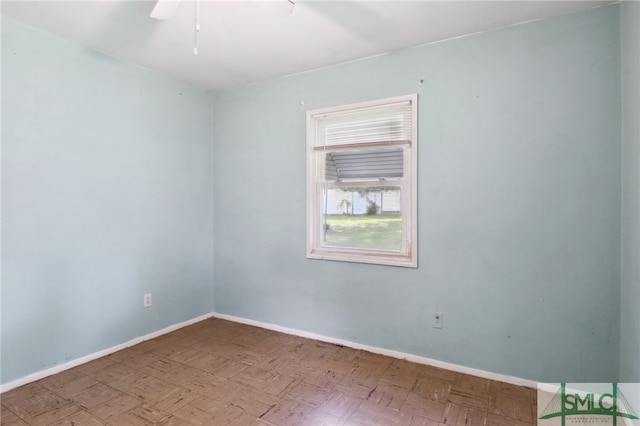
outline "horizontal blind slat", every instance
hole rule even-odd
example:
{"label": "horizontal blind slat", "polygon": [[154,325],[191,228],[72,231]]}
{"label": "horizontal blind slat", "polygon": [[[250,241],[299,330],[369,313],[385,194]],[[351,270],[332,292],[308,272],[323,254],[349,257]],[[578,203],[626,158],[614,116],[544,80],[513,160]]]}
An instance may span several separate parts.
{"label": "horizontal blind slat", "polygon": [[317,145],[337,145],[399,140],[410,140],[412,135],[411,102],[406,102],[401,105],[385,106],[347,113],[324,116],[317,119]]}
{"label": "horizontal blind slat", "polygon": [[396,146],[411,146],[411,140],[387,140],[385,141],[378,141],[363,143],[356,143],[346,144],[327,146],[317,146],[313,147],[313,151],[316,152],[324,151],[327,152],[339,152],[345,150],[361,149],[364,150],[370,149],[372,150],[379,147]]}

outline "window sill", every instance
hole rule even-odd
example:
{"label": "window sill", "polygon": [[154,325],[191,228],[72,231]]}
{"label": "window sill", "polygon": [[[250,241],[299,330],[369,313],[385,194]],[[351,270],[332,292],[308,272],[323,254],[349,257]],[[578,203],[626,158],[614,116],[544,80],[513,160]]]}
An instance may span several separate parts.
{"label": "window sill", "polygon": [[369,251],[342,249],[324,249],[311,249],[307,254],[307,258],[312,259],[330,260],[348,262],[362,263],[413,268],[417,268],[417,260],[409,254],[393,253],[381,251]]}

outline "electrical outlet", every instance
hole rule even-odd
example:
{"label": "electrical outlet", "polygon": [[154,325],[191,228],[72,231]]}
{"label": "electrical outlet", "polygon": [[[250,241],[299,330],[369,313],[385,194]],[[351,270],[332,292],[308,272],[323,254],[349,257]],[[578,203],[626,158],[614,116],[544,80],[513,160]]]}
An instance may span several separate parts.
{"label": "electrical outlet", "polygon": [[146,293],[145,295],[144,293],[143,306],[146,307],[151,307],[152,305],[152,294],[150,293]]}
{"label": "electrical outlet", "polygon": [[432,318],[432,327],[442,329],[443,327],[443,314],[440,312],[434,312]]}

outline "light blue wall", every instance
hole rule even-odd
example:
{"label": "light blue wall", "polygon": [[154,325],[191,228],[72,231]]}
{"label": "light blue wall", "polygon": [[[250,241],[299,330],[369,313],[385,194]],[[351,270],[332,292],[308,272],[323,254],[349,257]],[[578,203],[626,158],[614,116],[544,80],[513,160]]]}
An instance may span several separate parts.
{"label": "light blue wall", "polygon": [[621,5],[622,98],[622,142],[623,146],[622,217],[622,273],[621,296],[620,381],[640,382],[640,83],[640,3],[636,1],[624,1]]}
{"label": "light blue wall", "polygon": [[[217,94],[214,98],[215,311],[491,371],[542,381],[610,381],[618,378],[620,286],[620,34],[618,5],[583,13],[512,27],[289,77]],[[419,92],[419,269],[408,269],[305,259],[305,110],[406,94]],[[431,329],[430,316],[435,310],[444,312],[444,329]]]}
{"label": "light blue wall", "polygon": [[[211,105],[209,94],[78,46],[7,19],[2,19],[2,378],[2,383],[106,348],[212,311],[213,259]],[[144,292],[153,292],[153,308],[143,309],[142,300]]]}
{"label": "light blue wall", "polygon": [[[622,28],[618,5],[417,48],[220,93],[211,98],[203,92],[7,20],[2,19],[2,383],[95,352],[176,323],[216,311],[491,371],[542,381],[606,381],[638,377],[638,265],[638,173],[637,81],[638,23],[625,12],[638,7],[622,4]],[[420,94],[419,181],[419,269],[409,269],[305,259],[305,110],[405,94]],[[444,311],[444,330],[430,328],[431,312]],[[154,307],[142,309],[142,293],[154,293]],[[623,110],[624,146],[621,152],[620,114]],[[619,194],[622,172],[624,202]],[[215,160],[211,151],[212,124]]]}

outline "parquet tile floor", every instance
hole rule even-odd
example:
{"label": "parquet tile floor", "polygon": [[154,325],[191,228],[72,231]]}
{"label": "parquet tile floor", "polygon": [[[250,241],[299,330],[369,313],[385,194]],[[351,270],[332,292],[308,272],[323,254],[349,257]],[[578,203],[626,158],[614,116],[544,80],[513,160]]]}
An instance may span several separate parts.
{"label": "parquet tile floor", "polygon": [[88,426],[101,425],[125,426],[152,425],[174,426],[221,425],[420,425],[424,426],[467,425],[523,426],[536,424],[536,390],[476,377],[327,343],[293,336],[219,319],[209,319],[1,394],[1,426],[50,425]]}

